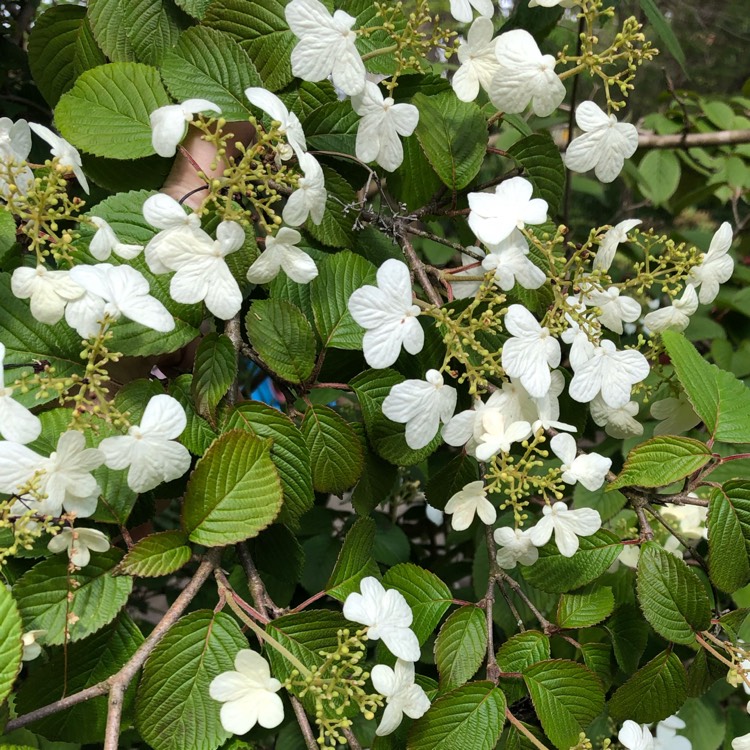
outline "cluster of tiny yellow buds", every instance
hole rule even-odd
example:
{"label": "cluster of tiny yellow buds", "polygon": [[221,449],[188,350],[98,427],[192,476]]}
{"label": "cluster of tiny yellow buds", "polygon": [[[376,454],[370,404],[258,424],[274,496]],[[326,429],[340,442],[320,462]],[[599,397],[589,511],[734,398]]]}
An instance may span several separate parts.
{"label": "cluster of tiny yellow buds", "polygon": [[571,747],[570,750],[592,750],[593,746],[591,740],[588,739],[585,733],[581,732],[579,735],[578,742],[576,745]]}

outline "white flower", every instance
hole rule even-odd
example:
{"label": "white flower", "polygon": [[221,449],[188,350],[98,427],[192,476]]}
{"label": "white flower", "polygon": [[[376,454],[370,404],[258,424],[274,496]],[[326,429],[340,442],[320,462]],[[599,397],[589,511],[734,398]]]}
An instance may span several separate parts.
{"label": "white flower", "polygon": [[85,265],[75,266],[69,273],[70,279],[84,289],[88,293],[68,303],[65,309],[66,321],[85,339],[99,331],[99,323],[107,316],[115,320],[124,317],[160,332],[169,332],[175,328],[174,318],[159,300],[151,296],[148,281],[140,272],[129,266],[114,266],[110,264],[98,264],[93,266]]}
{"label": "white flower", "polygon": [[69,169],[73,172],[84,191],[88,194],[89,188],[85,174],[83,172],[81,158],[79,152],[67,141],[54,133],[48,128],[42,125],[35,123],[29,123],[30,129],[51,146],[51,155],[57,158],[60,166],[65,169]]}
{"label": "white flower", "polygon": [[460,66],[454,75],[451,82],[456,95],[461,101],[468,102],[473,101],[477,97],[480,87],[487,90],[498,71],[499,65],[495,51],[496,40],[493,39],[494,27],[492,20],[483,16],[476,19],[472,24],[468,32],[466,41],[461,42],[457,54]]}
{"label": "white flower", "polygon": [[618,734],[618,739],[621,744],[629,750],[654,750],[654,742],[653,737],[649,729],[646,725],[640,725],[631,720],[626,720]]}
{"label": "white flower", "polygon": [[87,566],[90,560],[90,551],[105,552],[110,548],[110,544],[105,534],[98,530],[84,527],[78,528],[65,527],[48,542],[48,550],[54,554],[67,551],[70,560],[76,567],[81,568]]}
{"label": "white flower", "polygon": [[249,649],[243,649],[237,652],[234,662],[235,670],[221,673],[212,680],[209,686],[209,694],[212,699],[223,703],[220,712],[220,720],[224,730],[236,735],[242,735],[248,732],[257,724],[267,729],[276,727],[283,721],[284,713],[282,700],[277,694],[281,687],[281,683],[270,675],[270,669],[267,661],[259,654]]}
{"label": "white flower", "polygon": [[580,104],[576,110],[576,121],[583,134],[573,139],[566,151],[564,157],[565,165],[572,171],[581,173],[594,169],[597,178],[604,183],[612,182],[619,174],[624,164],[624,160],[634,154],[638,146],[638,133],[636,127],[628,123],[618,123],[614,115],[607,115],[594,102],[587,101]]}
{"label": "white flower", "polygon": [[499,452],[506,453],[510,451],[512,443],[522,441],[531,435],[531,425],[526,421],[508,421],[497,409],[483,411],[482,424],[484,431],[480,437],[475,452],[477,459],[481,461],[486,461]]}
{"label": "white flower", "polygon": [[428,445],[437,433],[441,423],[447,423],[453,415],[457,400],[457,390],[451,386],[445,385],[441,374],[435,369],[427,371],[425,380],[407,380],[393,386],[382,404],[382,414],[393,421],[406,424],[405,437],[407,445],[411,448],[417,450]]}
{"label": "white flower", "polygon": [[396,730],[401,723],[404,714],[413,719],[417,719],[424,715],[430,706],[430,702],[424,690],[414,682],[415,676],[414,663],[398,659],[393,669],[385,665],[379,664],[373,667],[371,674],[371,679],[375,690],[386,698],[386,707],[380,722],[374,733],[378,736],[385,736]]}
{"label": "white flower", "polygon": [[93,257],[100,261],[106,261],[110,256],[112,252],[121,258],[128,260],[132,259],[138,256],[144,247],[140,245],[121,243],[113,229],[103,218],[96,216],[90,216],[89,219],[97,228],[95,233],[89,244],[89,249]]}
{"label": "white flower", "polygon": [[[31,132],[28,123],[22,119],[15,122],[4,116],[0,121],[0,160],[13,169],[13,181],[21,194],[25,195],[33,179],[33,174],[29,167],[24,165],[29,155],[32,144]],[[0,175],[0,197],[9,197],[9,184],[4,177]]]}
{"label": "white flower", "polygon": [[693,267],[690,271],[688,277],[688,282],[696,287],[700,286],[699,299],[701,304],[709,304],[715,299],[718,293],[720,284],[728,281],[732,274],[734,266],[734,262],[728,252],[731,246],[733,237],[732,228],[728,222],[724,222],[713,236],[707,253],[705,253],[699,265]]}
{"label": "white flower", "polygon": [[560,433],[552,437],[550,444],[552,451],[562,462],[561,468],[563,481],[568,484],[574,484],[578,482],[592,492],[598,490],[604,483],[606,475],[611,466],[611,460],[595,453],[576,455],[577,451],[576,441],[572,436],[566,433]]}
{"label": "white flower", "polygon": [[[676,505],[667,503],[662,510],[662,515],[671,525],[675,525],[679,527],[682,536],[688,539],[708,539],[708,530],[706,525],[708,513],[708,508],[696,505],[686,504]],[[698,498],[694,493],[688,493],[689,497]]]}
{"label": "white flower", "polygon": [[640,352],[633,350],[617,351],[614,343],[605,339],[595,350],[592,358],[578,366],[569,387],[569,395],[576,401],[587,404],[600,392],[605,403],[612,407],[622,407],[629,401],[632,386],[646,378],[650,370],[649,363]]}
{"label": "white flower", "polygon": [[513,229],[510,235],[504,240],[497,244],[488,244],[489,252],[482,261],[482,268],[486,271],[494,271],[495,282],[502,290],[507,291],[511,290],[517,282],[524,289],[536,289],[543,285],[546,280],[546,274],[528,258],[529,250],[528,244],[522,233],[517,229]]}
{"label": "white flower", "polygon": [[696,413],[682,391],[678,398],[670,397],[653,402],[650,410],[651,416],[661,421],[654,429],[654,435],[679,435],[698,425],[702,421]]}
{"label": "white flower", "polygon": [[750,733],[732,739],[731,743],[733,750],[750,750]]}
{"label": "white flower", "polygon": [[551,381],[550,388],[544,396],[530,399],[536,411],[531,427],[533,433],[537,432],[541,426],[544,430],[552,429],[576,432],[575,426],[567,423],[563,423],[559,421],[560,412],[559,397],[564,391],[565,381],[563,374],[558,370],[553,370],[551,374]]}
{"label": "white flower", "polygon": [[620,294],[619,288],[612,286],[603,291],[592,290],[583,295],[583,301],[586,306],[599,308],[600,311],[597,316],[602,325],[619,334],[623,333],[623,322],[634,322],[641,316],[641,307],[639,303],[631,298]]}
{"label": "white flower", "polygon": [[256,284],[267,283],[277,276],[281,269],[294,282],[304,284],[308,283],[318,275],[317,268],[312,258],[302,250],[296,246],[302,238],[301,234],[294,229],[282,227],[275,236],[266,236],[265,249],[250,267],[247,273],[247,280]]}
{"label": "white flower", "polygon": [[22,634],[22,661],[30,661],[35,659],[40,655],[42,650],[40,645],[36,640],[46,635],[47,631],[45,630],[31,630]]}
{"label": "white flower", "polygon": [[461,490],[453,495],[448,501],[445,507],[445,512],[452,515],[451,524],[454,530],[459,531],[467,529],[474,520],[474,516],[478,515],[481,521],[486,524],[493,524],[497,516],[495,507],[488,501],[483,480],[478,480],[465,485]]}
{"label": "white flower", "polygon": [[285,7],[285,17],[291,30],[299,40],[291,54],[292,73],[306,81],[317,82],[331,76],[334,85],[350,96],[360,93],[364,87],[366,70],[355,45],[356,33],[351,29],[356,19],[342,10],[335,11],[333,17],[319,0],[293,0]]}
{"label": "white flower", "polygon": [[492,409],[502,411],[505,400],[504,391],[496,391],[491,394],[486,403],[482,402],[481,399],[476,399],[473,408],[459,413],[452,417],[444,426],[441,433],[443,440],[448,444],[455,447],[466,446],[467,452],[473,453],[485,430],[482,421],[485,411]]}
{"label": "white flower", "polygon": [[144,256],[150,270],[155,274],[169,273],[170,269],[161,261],[161,254],[168,251],[171,246],[175,245],[179,247],[185,239],[200,230],[201,223],[198,214],[192,213],[187,214],[182,206],[174,199],[167,195],[159,193],[148,198],[144,203],[142,209],[143,215],[146,222],[162,231],[156,234],[146,245]]}
{"label": "white flower", "polygon": [[115,470],[129,468],[127,477],[128,487],[142,494],[160,484],[181,477],[190,467],[190,452],[176,440],[185,429],[187,421],[184,409],[177,400],[165,394],[152,396],[145,409],[140,424],[130,426],[127,435],[108,437],[101,441],[99,448],[105,456],[107,466]]}
{"label": "white flower", "polygon": [[686,728],[685,722],[677,716],[674,715],[658,723],[655,729],[656,736],[654,743],[654,750],[692,750],[692,742],[687,738],[677,734],[677,730]]}
{"label": "white flower", "polygon": [[604,427],[607,434],[617,439],[622,439],[643,434],[644,428],[635,418],[639,411],[639,404],[632,400],[620,407],[609,407],[599,394],[590,403],[590,411],[593,421],[599,426]]}
{"label": "white flower", "polygon": [[299,178],[297,188],[289,197],[282,213],[283,220],[290,226],[298,226],[304,223],[309,215],[315,225],[320,225],[325,211],[327,196],[323,172],[317,160],[311,154],[303,153],[298,156],[300,166],[304,172],[304,176]]}
{"label": "white flower", "polygon": [[527,566],[532,565],[537,561],[539,554],[538,550],[531,540],[530,535],[530,530],[514,529],[506,526],[495,529],[493,536],[495,540],[502,548],[497,551],[496,556],[497,565],[506,570],[511,570],[515,568],[517,563]]}
{"label": "white flower", "polygon": [[40,322],[51,325],[60,321],[63,316],[65,308],[69,301],[79,298],[84,294],[84,290],[69,279],[69,272],[50,270],[41,264],[33,268],[24,266],[14,269],[11,281],[11,290],[18,299],[30,299],[30,310],[33,317]]}
{"label": "white flower", "polygon": [[561,334],[562,341],[572,346],[569,353],[569,359],[571,366],[574,371],[581,365],[593,357],[596,347],[595,343],[599,340],[601,333],[591,312],[586,310],[585,306],[579,298],[571,296],[566,299],[566,303],[572,311],[578,314],[576,318],[569,312],[565,312],[564,316],[570,327]]}
{"label": "white flower", "polygon": [[376,162],[387,171],[393,171],[399,167],[403,160],[403,149],[399,136],[408,136],[412,134],[419,120],[419,111],[414,105],[405,103],[395,103],[392,97],[384,98],[380,88],[368,80],[362,92],[352,97],[352,106],[356,113],[362,117],[358,126],[355,147],[356,157],[363,162]]}
{"label": "white flower", "polygon": [[265,112],[272,120],[279,123],[279,132],[286,137],[289,147],[279,152],[282,160],[290,159],[293,152],[299,158],[306,150],[306,140],[302,126],[296,114],[290,111],[278,97],[265,89],[258,87],[250,87],[245,90],[245,95],[251,104]]}
{"label": "white flower", "polygon": [[627,233],[637,226],[641,224],[641,220],[631,220],[623,221],[609,229],[603,236],[594,260],[593,265],[594,270],[608,271],[612,263],[619,245],[627,241]]}
{"label": "white flower", "polygon": [[454,19],[462,23],[468,23],[472,21],[473,16],[472,7],[483,17],[491,17],[494,13],[494,8],[492,0],[450,0],[450,12]]}
{"label": "white flower", "polygon": [[545,396],[551,385],[550,366],[553,370],[560,364],[561,352],[559,343],[550,333],[548,328],[542,326],[526,308],[518,304],[510,305],[504,320],[506,329],[512,335],[502,347],[502,365],[508,376],[520,378],[521,383],[531,396],[537,398]]}
{"label": "white flower", "polygon": [[470,210],[468,222],[470,227],[479,240],[489,245],[496,245],[509,237],[514,229],[523,229],[526,224],[541,224],[547,219],[548,203],[540,198],[532,199],[533,187],[529,181],[521,177],[514,177],[496,186],[494,193],[469,193],[468,198]]}
{"label": "white flower", "polygon": [[410,628],[413,618],[412,611],[403,595],[396,589],[386,590],[376,578],[369,576],[362,579],[360,583],[360,593],[354,592],[348,595],[343,605],[343,614],[346,619],[368,626],[367,634],[369,640],[382,639],[385,645],[395,656],[408,662],[418,661],[420,654],[418,638]]}
{"label": "white flower", "polygon": [[543,546],[548,542],[554,532],[556,544],[561,555],[565,557],[572,557],[579,548],[579,541],[578,536],[588,536],[593,534],[601,528],[601,519],[598,512],[590,508],[582,508],[574,510],[568,509],[564,502],[556,502],[553,506],[545,505],[543,509],[543,518],[533,527],[529,531],[531,540],[535,546]]}
{"label": "white flower", "polygon": [[411,281],[408,267],[399,260],[389,258],[377,271],[377,286],[366,285],[357,290],[349,297],[348,308],[353,320],[366,330],[363,340],[363,348],[365,359],[370,366],[378,369],[388,367],[396,361],[402,346],[411,354],[418,354],[424,346],[424,332],[417,319],[421,309],[413,303]]}
{"label": "white flower", "polygon": [[425,507],[425,515],[430,522],[437,526],[442,526],[444,519],[444,512],[439,509],[434,507],[427,503]]}
{"label": "white flower", "polygon": [[221,108],[206,99],[189,99],[180,104],[163,106],[150,113],[150,123],[152,130],[152,145],[156,153],[163,157],[171,157],[175,155],[178,146],[184,137],[195,113],[210,111],[221,115]]}
{"label": "white flower", "polygon": [[673,301],[672,305],[650,312],[644,318],[643,323],[651,333],[659,333],[668,329],[679,331],[684,331],[690,323],[690,318],[697,310],[699,302],[695,289],[691,284],[687,284],[681,297]]}
{"label": "white flower", "polygon": [[492,103],[500,110],[511,113],[521,113],[531,103],[534,114],[538,116],[547,116],[553,113],[563,101],[566,93],[565,86],[554,71],[556,63],[554,56],[542,54],[533,36],[526,30],[516,29],[499,35],[495,49],[499,65],[498,70],[490,86],[489,93]]}

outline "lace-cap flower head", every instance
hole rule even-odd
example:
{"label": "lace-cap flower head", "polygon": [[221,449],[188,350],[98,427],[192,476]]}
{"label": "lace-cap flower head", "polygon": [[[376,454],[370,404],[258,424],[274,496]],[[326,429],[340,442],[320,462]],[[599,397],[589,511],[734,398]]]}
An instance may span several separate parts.
{"label": "lace-cap flower head", "polygon": [[601,519],[599,513],[592,508],[569,509],[565,503],[560,501],[551,505],[545,505],[543,509],[543,517],[529,530],[531,542],[538,547],[546,544],[554,534],[556,546],[563,557],[572,557],[579,548],[579,536],[588,536],[593,534],[601,528]]}
{"label": "lace-cap flower head", "polygon": [[593,492],[599,489],[603,484],[607,473],[611,466],[611,460],[595,453],[576,455],[577,451],[576,440],[570,435],[563,432],[552,437],[550,444],[552,451],[562,462],[562,480],[569,485],[579,482],[587,489]]}
{"label": "lace-cap flower head", "polygon": [[351,621],[366,625],[368,639],[375,640],[381,639],[388,649],[398,658],[408,662],[418,661],[420,654],[419,643],[415,634],[410,627],[413,620],[413,613],[403,595],[395,589],[386,589],[375,577],[364,577],[360,583],[360,593],[354,592],[348,595],[344,603],[343,612],[345,618]]}
{"label": "lace-cap flower head", "polygon": [[378,736],[385,736],[396,730],[401,723],[404,714],[413,719],[417,719],[424,715],[431,705],[429,699],[421,686],[415,684],[415,671],[413,662],[398,659],[393,669],[385,665],[379,664],[374,667],[371,672],[371,679],[375,690],[386,698],[386,707],[375,733]]}
{"label": "lace-cap flower head", "polygon": [[199,99],[189,99],[180,104],[167,105],[154,110],[150,115],[150,122],[152,130],[152,145],[156,153],[163,157],[171,157],[175,155],[178,146],[187,133],[188,125],[196,113],[207,112],[221,114],[221,109],[211,101]]}
{"label": "lace-cap flower head", "polygon": [[445,507],[445,513],[452,515],[451,524],[454,530],[461,531],[469,528],[476,514],[484,524],[493,524],[498,516],[495,507],[489,502],[483,481],[479,480],[467,484],[450,498]]}

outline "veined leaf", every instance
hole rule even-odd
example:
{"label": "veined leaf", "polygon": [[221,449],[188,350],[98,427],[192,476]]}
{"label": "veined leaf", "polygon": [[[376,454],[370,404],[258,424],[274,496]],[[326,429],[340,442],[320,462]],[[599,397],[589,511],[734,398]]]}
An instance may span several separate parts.
{"label": "veined leaf", "polygon": [[648,641],[649,631],[647,622],[643,619],[640,611],[636,606],[627,604],[619,606],[604,626],[611,636],[615,657],[619,666],[627,675],[635,671],[644,652]]}
{"label": "veined leaf", "polygon": [[591,593],[573,594],[564,594],[560,599],[557,611],[557,621],[559,626],[565,628],[580,628],[592,626],[602,621],[612,613],[615,605],[615,599],[611,588],[607,587],[596,588]]}
{"label": "veined leaf", "polygon": [[189,20],[170,0],[130,0],[122,5],[124,20],[128,38],[139,61],[150,65],[159,66],[167,52],[175,45],[183,29],[187,27]]}
{"label": "veined leaf", "polygon": [[464,684],[474,676],[485,658],[487,645],[487,622],[484,610],[475,606],[464,606],[452,613],[446,620],[439,632],[435,642],[434,650],[435,660],[440,676],[441,689],[448,690]]}
{"label": "veined leaf", "polygon": [[364,577],[371,576],[380,577],[379,568],[372,554],[376,526],[374,520],[370,518],[361,518],[353,525],[347,534],[330,578],[326,586],[327,594],[343,602],[352,591],[358,591],[360,582]]}
{"label": "veined leaf", "polygon": [[[551,654],[549,637],[538,631],[529,630],[512,636],[499,647],[496,657],[499,668],[504,672],[522,672],[535,663],[549,659]],[[526,694],[524,683],[518,678],[501,678],[499,685],[511,704]]]}
{"label": "veined leaf", "polygon": [[524,168],[524,177],[530,181],[534,187],[537,195],[548,203],[550,216],[554,216],[559,209],[564,190],[565,178],[565,171],[560,151],[548,132],[532,134],[514,143],[507,152]]}
{"label": "veined leaf", "polygon": [[21,638],[23,633],[21,617],[11,592],[3,584],[0,588],[0,704],[7,698],[10,693],[21,666],[22,646]]}
{"label": "veined leaf", "polygon": [[112,62],[122,62],[135,61],[136,55],[128,38],[124,18],[124,7],[127,0],[90,0],[88,4],[89,9],[88,15],[92,30],[97,43]]}
{"label": "veined leaf", "polygon": [[745,585],[750,577],[750,561],[748,557],[750,550],[750,483],[741,480],[728,482],[712,491],[709,504],[708,524],[709,567],[711,580],[723,591],[732,592]]}
{"label": "veined leaf", "polygon": [[227,335],[215,333],[208,333],[201,341],[195,356],[191,386],[192,393],[198,412],[211,414],[232,385],[237,372],[237,356],[233,344]]}
{"label": "veined leaf", "polygon": [[185,533],[180,530],[171,530],[147,536],[137,542],[129,551],[118,566],[118,572],[137,577],[155,577],[167,575],[175,572],[189,561],[192,553]]}

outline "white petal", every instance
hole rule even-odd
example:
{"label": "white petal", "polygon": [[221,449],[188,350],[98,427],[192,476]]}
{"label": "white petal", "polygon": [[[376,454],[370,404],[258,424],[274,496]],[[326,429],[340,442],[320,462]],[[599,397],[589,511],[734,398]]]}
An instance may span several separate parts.
{"label": "white petal", "polygon": [[140,426],[141,432],[151,437],[156,437],[167,440],[179,438],[187,424],[186,414],[180,403],[174,398],[165,394],[158,394],[150,399],[144,411]]}

